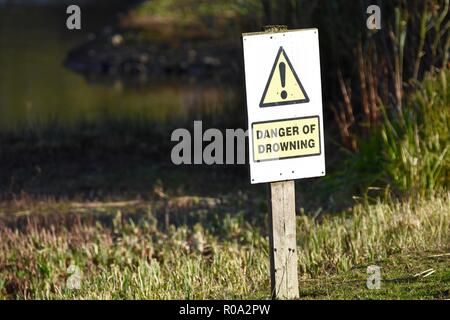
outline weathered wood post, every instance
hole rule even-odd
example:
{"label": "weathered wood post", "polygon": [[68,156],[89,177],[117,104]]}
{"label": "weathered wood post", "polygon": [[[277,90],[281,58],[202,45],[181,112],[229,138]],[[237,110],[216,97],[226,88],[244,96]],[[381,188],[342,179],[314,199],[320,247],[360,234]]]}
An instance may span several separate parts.
{"label": "weathered wood post", "polygon": [[273,298],[280,299],[294,299],[299,297],[298,278],[296,235],[295,194],[295,184],[293,180],[288,181],[269,183],[269,199],[270,221],[271,226],[270,235],[270,257],[271,289]]}
{"label": "weathered wood post", "polygon": [[[274,299],[294,299],[299,297],[297,256],[296,233],[295,194],[295,184],[293,179],[289,181],[275,182],[269,183],[268,190],[268,195],[270,218],[270,233],[269,237],[270,247],[271,292]],[[264,26],[263,30],[268,33],[286,31],[288,26],[278,26]]]}

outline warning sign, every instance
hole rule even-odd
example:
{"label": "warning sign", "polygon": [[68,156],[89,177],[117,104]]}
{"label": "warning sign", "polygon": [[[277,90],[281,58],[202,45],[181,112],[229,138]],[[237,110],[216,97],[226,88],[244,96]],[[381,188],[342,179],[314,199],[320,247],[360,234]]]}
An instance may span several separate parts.
{"label": "warning sign", "polygon": [[260,103],[260,107],[267,107],[310,102],[309,99],[283,47],[280,47],[279,49],[263,94]]}
{"label": "warning sign", "polygon": [[257,162],[261,161],[276,160],[317,155],[321,154],[319,117],[309,117],[305,118],[289,119],[278,121],[271,121],[255,123],[252,124],[253,154],[253,160]]}
{"label": "warning sign", "polygon": [[250,179],[251,184],[325,176],[326,172],[321,80],[319,40],[319,33],[317,29],[304,29],[268,33],[260,32],[243,34],[243,40],[247,109],[249,136],[248,145],[249,149]]}

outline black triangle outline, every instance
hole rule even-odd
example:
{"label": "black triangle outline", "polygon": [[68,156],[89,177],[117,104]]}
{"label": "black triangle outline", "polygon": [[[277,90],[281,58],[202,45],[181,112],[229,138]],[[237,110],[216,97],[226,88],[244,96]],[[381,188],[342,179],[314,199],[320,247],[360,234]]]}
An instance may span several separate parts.
{"label": "black triangle outline", "polygon": [[[305,103],[309,103],[310,100],[299,78],[296,73],[296,72],[291,63],[287,54],[282,46],[280,46],[276,57],[270,74],[268,79],[262,96],[259,105],[261,108],[265,107],[280,106],[285,105]],[[302,92],[305,98],[303,99],[288,101],[273,102],[264,104],[263,102],[266,95],[272,78],[276,68],[277,62],[279,58],[282,53],[284,53],[284,56],[296,80],[299,85]]]}

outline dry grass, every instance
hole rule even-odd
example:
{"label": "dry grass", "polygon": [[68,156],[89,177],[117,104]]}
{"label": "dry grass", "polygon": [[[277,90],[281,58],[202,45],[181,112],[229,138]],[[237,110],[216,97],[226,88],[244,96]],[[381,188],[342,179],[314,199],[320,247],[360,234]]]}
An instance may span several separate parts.
{"label": "dry grass", "polygon": [[[121,208],[88,206],[84,213],[70,211],[72,206],[54,202],[26,216],[5,219],[0,228],[0,297],[26,299],[66,299],[70,298],[91,299],[159,299],[192,298],[196,299],[269,298],[268,246],[266,223],[248,224],[242,214],[223,214],[213,208],[208,210],[206,218],[201,211],[192,214],[187,224],[172,225],[167,229],[156,220],[150,203]],[[443,193],[426,199],[356,206],[351,210],[338,216],[330,215],[317,219],[304,215],[298,216],[298,246],[301,281],[314,280],[305,292],[316,298],[331,298],[326,295],[313,296],[323,289],[325,278],[345,276],[354,266],[375,262],[389,257],[414,252],[447,253],[450,240],[450,193]],[[78,290],[69,290],[66,285],[70,272],[69,265],[77,265],[82,272],[82,287]],[[339,290],[339,297],[355,297],[350,286],[347,293]],[[392,289],[399,297],[408,298],[407,291]],[[446,285],[439,280],[436,285]],[[384,297],[391,297],[388,291]]]}

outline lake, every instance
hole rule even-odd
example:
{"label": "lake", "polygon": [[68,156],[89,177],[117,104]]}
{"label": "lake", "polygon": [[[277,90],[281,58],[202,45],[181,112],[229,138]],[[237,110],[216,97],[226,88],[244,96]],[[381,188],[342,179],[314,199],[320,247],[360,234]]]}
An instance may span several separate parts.
{"label": "lake", "polygon": [[108,5],[101,1],[90,1],[88,7],[82,6],[82,30],[71,31],[66,29],[66,6],[46,1],[33,1],[32,5],[12,5],[3,0],[0,4],[0,132],[28,130],[38,130],[55,123],[61,126],[72,126],[82,122],[94,122],[106,119],[144,119],[150,122],[163,123],[176,122],[181,120],[185,123],[210,115],[220,116],[226,110],[226,106],[235,103],[237,94],[235,86],[229,84],[193,83],[175,79],[160,81],[154,81],[150,84],[132,86],[118,79],[104,83],[87,81],[85,77],[65,68],[63,63],[69,51],[103,28],[116,23],[117,13],[126,11],[127,5],[119,1],[108,1]]}

